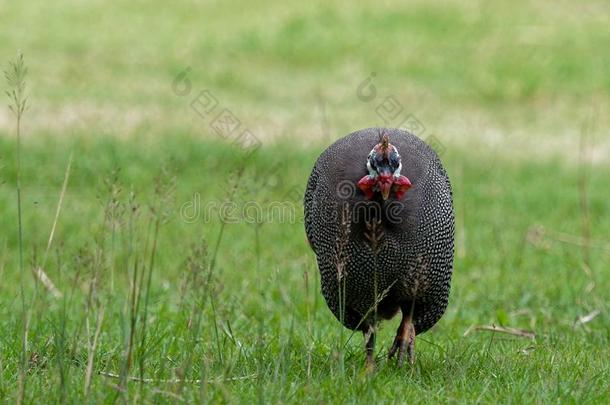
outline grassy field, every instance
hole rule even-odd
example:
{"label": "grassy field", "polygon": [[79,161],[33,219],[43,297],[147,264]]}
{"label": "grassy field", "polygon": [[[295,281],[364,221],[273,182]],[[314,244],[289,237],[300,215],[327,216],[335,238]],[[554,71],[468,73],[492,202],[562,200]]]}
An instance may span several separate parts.
{"label": "grassy field", "polygon": [[[243,5],[237,2],[116,3],[67,1],[38,4],[0,1],[0,54],[4,67],[22,49],[28,66],[27,91],[29,108],[24,115],[18,174],[15,120],[9,108],[0,108],[0,369],[1,402],[174,402],[283,403],[528,402],[607,403],[610,397],[610,267],[609,152],[610,62],[608,4],[594,1],[576,5],[566,2],[413,2],[399,7],[388,2],[325,2]],[[457,224],[455,272],[449,309],[436,328],[418,338],[416,365],[399,369],[385,358],[398,321],[384,322],[378,341],[376,374],[365,374],[362,337],[342,328],[324,304],[314,257],[304,236],[301,199],[307,177],[319,153],[333,140],[360,127],[400,125],[405,116],[421,136],[435,145],[453,183]],[[213,129],[216,115],[227,108],[241,123],[235,133],[218,135]],[[20,271],[17,179],[21,181],[23,267]],[[475,327],[494,325],[528,331],[535,337],[480,330]],[[377,113],[390,96],[399,103],[397,119]],[[248,129],[259,148],[252,152],[236,134]],[[218,102],[212,113],[202,113],[202,92]]]}

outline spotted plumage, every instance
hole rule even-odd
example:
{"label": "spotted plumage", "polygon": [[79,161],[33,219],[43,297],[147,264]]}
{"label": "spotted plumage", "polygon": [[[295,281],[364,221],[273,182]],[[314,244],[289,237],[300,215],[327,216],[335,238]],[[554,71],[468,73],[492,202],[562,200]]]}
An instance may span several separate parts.
{"label": "spotted plumage", "polygon": [[[390,354],[399,350],[399,363],[405,349],[411,353],[415,334],[424,332],[434,325],[444,313],[448,302],[453,264],[454,238],[454,217],[450,182],[436,153],[416,136],[402,130],[373,128],[355,132],[337,141],[322,153],[315,165],[308,182],[304,200],[306,233],[311,246],[316,255],[321,277],[322,294],[335,317],[350,329],[361,330],[367,334],[367,360],[371,360],[375,326],[380,319],[390,319],[401,309],[403,318]],[[383,184],[384,179],[390,179],[392,193]]]}

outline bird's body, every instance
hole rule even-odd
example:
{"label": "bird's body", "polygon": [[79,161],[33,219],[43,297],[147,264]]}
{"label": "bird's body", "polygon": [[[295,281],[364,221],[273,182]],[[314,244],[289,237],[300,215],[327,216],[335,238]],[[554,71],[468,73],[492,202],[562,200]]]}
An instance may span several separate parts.
{"label": "bird's body", "polygon": [[[390,319],[401,309],[403,317],[393,349],[402,354],[405,342],[412,349],[414,336],[427,330],[439,320],[447,307],[453,265],[454,223],[451,186],[444,169],[435,152],[416,136],[397,129],[368,129],[355,132],[337,141],[321,154],[315,165],[308,182],[304,201],[306,234],[316,255],[321,276],[322,293],[333,314],[348,328],[373,333],[372,342],[368,341],[367,348],[374,344],[374,329],[379,319]],[[395,195],[389,195],[389,186],[383,187],[384,172],[388,179],[393,173]],[[396,156],[382,153],[389,147],[390,152],[397,151]],[[403,178],[404,187],[398,186],[399,178]],[[382,133],[386,136],[384,146],[380,138]],[[377,161],[371,160],[376,155]]]}

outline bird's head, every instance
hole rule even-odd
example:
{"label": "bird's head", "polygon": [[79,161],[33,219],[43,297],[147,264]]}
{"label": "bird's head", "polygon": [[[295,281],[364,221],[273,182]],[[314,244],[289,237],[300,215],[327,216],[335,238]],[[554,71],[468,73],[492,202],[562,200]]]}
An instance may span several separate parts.
{"label": "bird's head", "polygon": [[401,174],[402,165],[400,156],[396,147],[389,143],[389,139],[387,135],[383,135],[379,143],[372,149],[367,158],[367,167],[369,174],[365,176],[358,182],[358,186],[363,192],[367,199],[372,199],[376,191],[380,192],[383,200],[387,200],[391,192],[395,192],[397,199],[401,199],[411,186],[410,180]]}

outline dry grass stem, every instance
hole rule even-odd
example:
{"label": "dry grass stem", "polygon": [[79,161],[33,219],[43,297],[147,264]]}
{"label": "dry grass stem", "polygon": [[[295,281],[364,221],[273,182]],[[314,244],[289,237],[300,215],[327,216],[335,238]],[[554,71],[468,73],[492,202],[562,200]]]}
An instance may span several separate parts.
{"label": "dry grass stem", "polygon": [[481,326],[472,326],[466,330],[463,336],[467,336],[469,334],[474,331],[486,331],[497,332],[511,335],[525,338],[534,339],[536,335],[533,331],[529,331],[527,330],[510,327],[505,327],[493,325],[483,325]]}
{"label": "dry grass stem", "polygon": [[[186,384],[184,383],[192,384],[211,383],[227,382],[234,381],[241,381],[248,380],[256,378],[259,374],[251,374],[246,376],[234,377],[227,377],[229,378],[220,377],[213,379],[204,380],[200,379],[187,380],[181,379],[161,379],[143,378],[132,376],[128,376],[126,380],[147,383],[157,383],[180,384]],[[98,373],[105,377],[116,379],[120,379],[122,377],[118,374],[107,372],[102,372],[104,371]]]}

